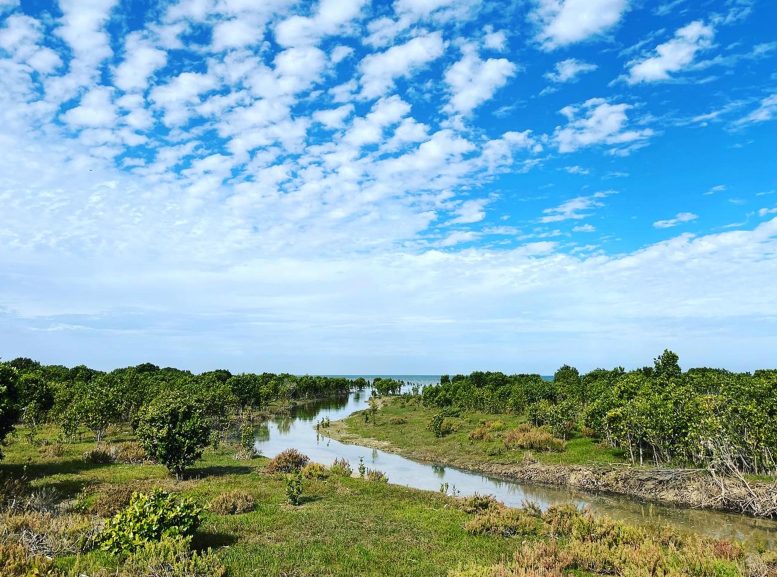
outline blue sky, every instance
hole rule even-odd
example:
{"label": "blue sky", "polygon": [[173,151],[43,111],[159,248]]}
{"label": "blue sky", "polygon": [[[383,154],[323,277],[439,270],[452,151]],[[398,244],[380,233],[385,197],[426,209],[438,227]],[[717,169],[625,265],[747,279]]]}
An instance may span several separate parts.
{"label": "blue sky", "polygon": [[777,4],[764,0],[667,1],[603,0],[319,0],[200,0],[120,3],[116,0],[0,1],[0,355],[108,368],[148,361],[200,370],[212,368],[332,373],[436,373],[484,369],[548,372],[566,362],[587,370],[599,366],[641,366],[667,346],[677,351],[686,365],[716,365],[745,370],[774,365],[777,336],[777,35]]}

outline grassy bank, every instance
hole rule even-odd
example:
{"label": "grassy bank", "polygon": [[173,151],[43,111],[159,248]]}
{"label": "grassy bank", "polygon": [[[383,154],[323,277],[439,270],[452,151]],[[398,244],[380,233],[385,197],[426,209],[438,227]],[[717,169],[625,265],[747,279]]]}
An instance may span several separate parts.
{"label": "grassy bank", "polygon": [[355,414],[322,430],[325,434],[341,441],[370,446],[412,458],[484,473],[517,481],[567,486],[575,489],[610,492],[668,504],[746,513],[757,516],[773,517],[777,498],[777,485],[772,478],[748,476],[740,478],[728,477],[713,477],[703,470],[629,465],[623,453],[578,433],[563,442],[557,440],[562,450],[527,450],[505,443],[511,432],[522,426],[527,427],[525,417],[506,414],[490,414],[473,411],[464,411],[446,419],[450,430],[440,437],[429,427],[440,409],[423,407],[417,397],[381,398],[380,408],[374,416],[367,411]]}
{"label": "grassy bank", "polygon": [[[334,477],[305,481],[302,506],[287,505],[283,477],[264,473],[265,458],[237,462],[234,447],[206,451],[204,458],[188,472],[186,481],[171,480],[163,467],[155,465],[86,464],[81,455],[96,445],[92,442],[36,447],[26,441],[23,428],[5,451],[6,457],[0,465],[0,473],[29,476],[35,489],[55,490],[58,500],[70,500],[70,523],[76,525],[91,517],[95,504],[124,487],[145,491],[158,487],[192,497],[205,508],[215,497],[227,491],[242,490],[250,494],[257,504],[254,511],[239,515],[219,515],[205,510],[203,523],[194,540],[197,547],[213,547],[232,576],[265,575],[281,576],[334,575],[443,575],[463,562],[496,563],[513,552],[515,546],[507,540],[469,535],[463,528],[467,514],[451,506],[448,498],[435,494],[354,478]],[[66,554],[55,560],[60,567],[73,567],[77,561],[79,570],[88,575],[96,574],[98,569],[111,568],[116,561],[104,552],[92,551],[78,558]],[[130,440],[128,433],[117,433],[108,438],[109,443]],[[0,533],[5,533],[12,520],[4,516]],[[44,431],[43,438],[53,438],[57,431]]]}

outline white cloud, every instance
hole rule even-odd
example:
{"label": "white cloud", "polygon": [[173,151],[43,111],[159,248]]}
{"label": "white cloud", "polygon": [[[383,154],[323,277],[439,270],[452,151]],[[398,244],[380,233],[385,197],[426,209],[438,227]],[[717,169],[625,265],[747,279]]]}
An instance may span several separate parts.
{"label": "white cloud", "polygon": [[763,122],[771,120],[777,116],[777,93],[775,93],[762,99],[757,108],[744,117],[734,123],[735,125],[740,126],[750,124]]}
{"label": "white cloud", "polygon": [[558,206],[546,209],[543,212],[544,216],[540,217],[540,222],[544,224],[569,220],[580,220],[591,216],[591,210],[604,206],[602,199],[615,193],[612,191],[606,191],[587,196],[578,196],[563,203]]}
{"label": "white cloud", "polygon": [[442,56],[444,46],[441,33],[435,32],[417,36],[404,44],[393,46],[384,52],[369,55],[362,59],[358,67],[361,72],[362,96],[369,98],[379,97],[387,94],[394,86],[395,78],[408,78],[426,65]]}
{"label": "white cloud", "polygon": [[701,21],[695,21],[677,30],[673,39],[656,47],[655,55],[639,60],[630,63],[627,81],[631,84],[643,82],[654,82],[672,79],[671,73],[679,72],[688,67],[692,64],[697,53],[711,46],[715,29]]}
{"label": "white cloud", "polygon": [[110,44],[110,37],[105,28],[112,11],[117,4],[117,0],[60,0],[59,5],[62,12],[58,27],[55,31],[70,47],[73,57],[70,61],[68,75],[51,80],[46,87],[47,96],[59,103],[75,96],[81,87],[91,85],[98,76],[98,66],[113,54]]}
{"label": "white cloud", "polygon": [[78,106],[67,111],[63,116],[63,120],[73,128],[98,127],[112,127],[116,120],[116,112],[112,100],[112,89],[105,87],[99,87],[91,90],[83,96]]}
{"label": "white cloud", "polygon": [[149,79],[154,72],[163,67],[167,62],[167,52],[156,48],[140,33],[132,33],[125,39],[125,60],[114,70],[114,80],[117,87],[125,91],[140,90],[145,90],[148,85]]}
{"label": "white cloud", "polygon": [[674,218],[664,220],[660,220],[653,223],[654,228],[671,228],[681,224],[693,221],[698,219],[698,215],[688,212],[682,212],[677,214]]}
{"label": "white cloud", "polygon": [[20,0],[0,0],[0,12],[7,10],[12,10],[20,6]]}
{"label": "white cloud", "polygon": [[583,225],[579,225],[572,228],[573,232],[591,233],[596,231],[596,227],[590,224],[587,224]]}
{"label": "white cloud", "polygon": [[773,207],[775,208],[763,208],[759,209],[758,214],[760,217],[764,217],[773,214],[777,214],[777,207]]}
{"label": "white cloud", "polygon": [[337,64],[354,54],[354,49],[349,46],[341,45],[337,45],[332,51],[330,55],[330,59],[333,64]]}
{"label": "white cloud", "polygon": [[611,104],[600,98],[594,98],[587,101],[579,106],[568,106],[561,110],[562,114],[568,118],[568,124],[564,127],[557,127],[554,135],[554,139],[561,153],[572,152],[584,147],[603,144],[613,146],[637,144],[643,142],[653,134],[652,129],[627,129],[629,120],[627,113],[633,106],[626,104]]}
{"label": "white cloud", "polygon": [[352,114],[354,108],[352,104],[348,104],[336,108],[316,111],[313,115],[314,120],[322,124],[328,128],[333,129],[342,128],[346,119]]}
{"label": "white cloud", "polygon": [[720,192],[724,192],[727,188],[726,185],[716,185],[712,187],[706,192],[703,194],[708,195],[713,195]]}
{"label": "white cloud", "polygon": [[594,71],[599,67],[597,65],[581,61],[573,58],[569,58],[559,62],[555,66],[555,71],[547,73],[545,77],[554,82],[559,83],[574,82],[582,74]]}
{"label": "white cloud", "polygon": [[503,30],[495,31],[488,26],[486,33],[483,39],[483,44],[485,48],[500,52],[505,50],[507,46],[507,36]]}
{"label": "white cloud", "polygon": [[629,6],[629,0],[536,0],[536,7],[532,14],[532,18],[541,28],[537,38],[545,47],[551,49],[582,41],[602,34],[617,24]]}
{"label": "white cloud", "polygon": [[218,83],[215,78],[207,74],[190,72],[184,72],[173,78],[166,84],[155,87],[150,94],[150,99],[158,106],[164,110],[164,121],[167,126],[175,126],[183,124],[190,118],[192,105],[200,102],[200,95],[217,87]]}
{"label": "white cloud", "polygon": [[482,221],[485,217],[485,207],[488,203],[488,199],[467,200],[454,210],[455,218],[449,222],[452,224],[469,224]]}
{"label": "white cloud", "polygon": [[367,0],[320,0],[315,15],[311,17],[305,17],[297,15],[289,17],[278,24],[275,30],[275,37],[280,46],[291,47],[317,43],[324,36],[331,35],[343,31],[346,26],[359,17]]}
{"label": "white cloud", "polygon": [[570,174],[581,175],[586,175],[590,173],[590,170],[581,166],[577,165],[567,166],[564,170]]}
{"label": "white cloud", "polygon": [[450,112],[466,115],[485,102],[491,99],[499,88],[503,87],[516,71],[516,66],[505,58],[481,60],[476,49],[473,45],[466,45],[463,49],[463,56],[445,72],[445,81],[449,88],[451,95],[450,101],[446,108]]}

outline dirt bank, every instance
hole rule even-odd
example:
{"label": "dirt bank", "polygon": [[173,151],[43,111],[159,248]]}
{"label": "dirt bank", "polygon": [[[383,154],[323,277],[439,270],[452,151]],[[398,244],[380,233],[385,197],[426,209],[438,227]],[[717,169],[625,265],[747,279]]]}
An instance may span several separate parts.
{"label": "dirt bank", "polygon": [[[687,469],[663,469],[622,465],[546,465],[537,463],[517,464],[493,464],[475,463],[465,459],[452,458],[438,464],[476,472],[516,482],[562,486],[586,491],[619,494],[644,500],[701,509],[711,509],[741,513],[764,518],[777,518],[777,482],[747,481],[733,477],[714,476],[705,470]],[[395,446],[388,442],[358,436],[348,431],[344,422],[334,422],[320,433],[342,442],[396,453],[409,458],[424,460],[424,456]]]}

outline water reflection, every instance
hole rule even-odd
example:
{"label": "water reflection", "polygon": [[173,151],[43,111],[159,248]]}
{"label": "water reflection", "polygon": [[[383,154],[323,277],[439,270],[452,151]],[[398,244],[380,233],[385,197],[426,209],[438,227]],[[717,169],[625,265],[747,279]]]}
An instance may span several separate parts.
{"label": "water reflection", "polygon": [[563,488],[520,484],[433,464],[417,462],[394,454],[355,445],[347,445],[318,434],[315,424],[326,417],[334,422],[368,406],[369,391],[357,391],[348,396],[293,407],[288,415],[279,417],[269,422],[257,435],[256,446],[264,455],[271,457],[285,449],[293,447],[308,455],[313,461],[330,464],[337,458],[346,458],[355,468],[361,457],[367,467],[381,470],[387,474],[391,483],[427,490],[438,491],[443,487],[459,495],[491,494],[508,505],[519,506],[529,500],[544,508],[553,504],[574,503],[580,506],[588,506],[595,512],[638,524],[666,524],[715,537],[739,540],[770,547],[777,547],[777,523],[730,514],[671,507],[646,503],[622,497],[578,492]]}

